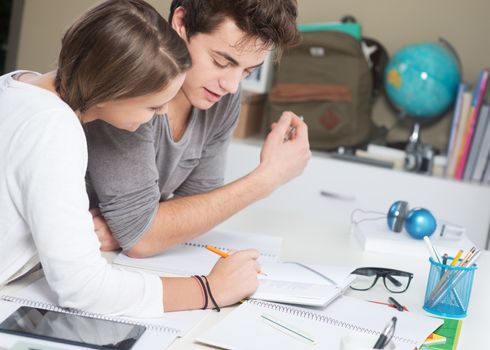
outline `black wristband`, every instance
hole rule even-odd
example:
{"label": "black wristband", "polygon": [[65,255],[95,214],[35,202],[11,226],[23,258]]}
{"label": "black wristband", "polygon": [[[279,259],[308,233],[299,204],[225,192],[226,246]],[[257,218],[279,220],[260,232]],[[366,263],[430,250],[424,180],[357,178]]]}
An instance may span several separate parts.
{"label": "black wristband", "polygon": [[[200,276],[196,275],[193,276],[198,280],[201,285],[203,292],[205,300],[204,301],[204,305],[202,309],[202,310],[206,310],[208,305],[208,296],[207,289],[203,281]],[[207,284],[207,279],[206,282]]]}
{"label": "black wristband", "polygon": [[208,293],[211,300],[215,307],[214,310],[217,310],[215,311],[220,312],[220,308],[216,302],[213,296],[206,276],[201,276],[204,278],[207,288]]}

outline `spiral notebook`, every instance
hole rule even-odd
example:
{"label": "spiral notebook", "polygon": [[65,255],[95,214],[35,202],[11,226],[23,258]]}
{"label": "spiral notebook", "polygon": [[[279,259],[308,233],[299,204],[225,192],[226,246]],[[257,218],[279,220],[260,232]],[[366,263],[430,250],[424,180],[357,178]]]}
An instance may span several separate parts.
{"label": "spiral notebook", "polygon": [[351,273],[355,267],[312,264],[305,264],[291,261],[289,262],[276,262],[264,263],[260,266],[268,275],[259,275],[259,285],[256,292],[249,298],[307,306],[325,306],[340,296],[355,278]]}
{"label": "spiral notebook", "polygon": [[204,334],[196,339],[198,342],[226,349],[279,349],[283,350],[320,349],[339,349],[342,337],[350,334],[369,335],[378,336],[392,317],[396,316],[398,320],[393,341],[397,350],[412,350],[423,343],[427,336],[442,324],[441,320],[410,312],[400,312],[395,309],[350,297],[343,296],[324,309],[303,308],[256,300],[251,300],[241,305]]}
{"label": "spiral notebook", "polygon": [[326,266],[311,266],[325,276],[331,276],[330,282],[310,271],[302,264],[277,262],[283,238],[255,234],[213,230],[192,240],[181,244],[153,257],[135,259],[120,253],[112,263],[150,270],[160,274],[169,273],[188,275],[207,275],[220,257],[206,249],[206,245],[211,245],[223,251],[256,248],[260,253],[259,262],[267,276],[259,275],[260,281],[258,289],[252,298],[302,305],[319,306],[324,306],[339,296],[354,278],[348,275],[355,268]]}
{"label": "spiral notebook", "polygon": [[197,274],[198,275],[207,275],[220,257],[217,255],[205,249],[206,245],[211,245],[223,251],[238,250],[254,248],[260,251],[259,262],[267,262],[276,261],[279,255],[282,242],[282,238],[248,233],[233,232],[218,230],[212,230],[190,241],[180,244],[152,257],[136,259],[121,253],[114,259],[113,263],[133,267],[150,270],[159,273],[167,273],[183,275]]}
{"label": "spiral notebook", "polygon": [[[0,323],[21,306],[29,306],[42,309],[83,316],[87,317],[143,326],[147,329],[131,350],[156,349],[164,349],[174,342],[176,338],[183,336],[198,324],[209,312],[200,310],[166,313],[161,316],[163,317],[152,319],[142,319],[123,317],[119,317],[96,314],[76,309],[67,309],[56,306],[56,296],[50,289],[45,278],[41,278],[12,296],[8,295],[4,295],[0,296]],[[1,334],[2,344],[12,340],[12,336]]]}

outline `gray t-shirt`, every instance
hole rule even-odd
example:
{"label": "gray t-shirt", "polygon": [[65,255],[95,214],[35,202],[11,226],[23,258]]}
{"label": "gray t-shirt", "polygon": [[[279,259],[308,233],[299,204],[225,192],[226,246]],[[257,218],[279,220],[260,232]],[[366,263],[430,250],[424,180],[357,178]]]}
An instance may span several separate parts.
{"label": "gray t-shirt", "polygon": [[118,129],[100,120],[86,124],[86,133],[88,145],[88,158],[87,185],[92,207],[99,207],[109,227],[123,249],[128,250],[140,239],[149,227],[157,211],[160,201],[164,201],[173,196],[183,196],[207,192],[223,185],[226,151],[238,119],[240,104],[240,93],[227,95],[210,109],[206,110],[193,109],[185,133],[177,143],[173,141],[166,115],[156,116],[133,133]]}

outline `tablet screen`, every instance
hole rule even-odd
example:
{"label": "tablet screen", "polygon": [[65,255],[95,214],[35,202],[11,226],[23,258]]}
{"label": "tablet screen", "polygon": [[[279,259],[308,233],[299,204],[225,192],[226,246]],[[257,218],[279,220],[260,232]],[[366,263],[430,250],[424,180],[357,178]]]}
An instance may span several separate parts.
{"label": "tablet screen", "polygon": [[13,334],[59,342],[84,346],[99,349],[109,349],[128,350],[132,348],[135,343],[145,331],[145,326],[127,324],[119,322],[93,318],[24,306],[22,306],[13,313],[0,324],[0,332]]}

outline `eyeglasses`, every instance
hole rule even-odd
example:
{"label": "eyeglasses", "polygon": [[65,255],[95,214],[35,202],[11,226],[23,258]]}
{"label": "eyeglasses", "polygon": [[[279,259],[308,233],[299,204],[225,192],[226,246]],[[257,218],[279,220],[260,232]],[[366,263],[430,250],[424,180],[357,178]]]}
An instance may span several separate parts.
{"label": "eyeglasses", "polygon": [[407,290],[413,277],[413,273],[393,269],[372,267],[363,267],[355,270],[350,274],[358,275],[357,277],[350,286],[353,290],[365,291],[371,289],[376,283],[381,276],[386,289],[393,293],[402,293]]}

